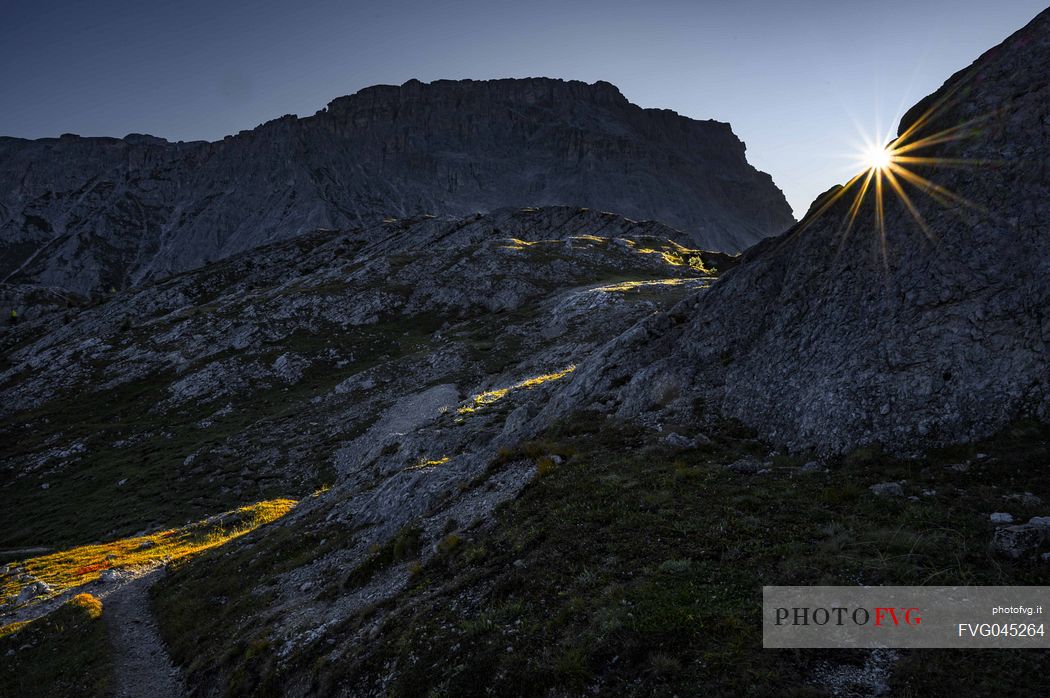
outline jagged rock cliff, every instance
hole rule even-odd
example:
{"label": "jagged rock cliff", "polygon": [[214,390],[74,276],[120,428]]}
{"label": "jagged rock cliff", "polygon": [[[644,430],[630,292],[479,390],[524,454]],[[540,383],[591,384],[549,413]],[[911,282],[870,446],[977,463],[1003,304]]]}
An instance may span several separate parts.
{"label": "jagged rock cliff", "polygon": [[[926,143],[904,154],[898,165],[926,179],[926,183],[895,173],[920,222],[884,176],[885,233],[878,226],[875,184],[860,201],[852,227],[848,222],[863,178],[837,198],[832,190],[794,230],[751,249],[732,272],[710,290],[623,336],[578,373],[566,402],[609,398],[624,415],[703,408],[741,419],[775,444],[837,452],[876,441],[895,450],[978,439],[1025,415],[1045,420],[1049,417],[1050,335],[1050,162],[1048,73],[1050,69],[1050,12],[1045,12],[904,115],[896,147]],[[677,402],[658,405],[653,401],[653,384],[671,385]],[[612,387],[623,375],[634,376],[628,386]]]}
{"label": "jagged rock cliff", "polygon": [[744,145],[725,123],[692,120],[667,110],[640,109],[609,84],[541,79],[409,82],[401,86],[375,86],[335,100],[311,118],[286,116],[217,142],[171,143],[156,137],[84,138],[72,135],[33,141],[0,137],[0,281],[49,285],[83,293],[119,289],[317,228],[340,228],[418,214],[458,216],[510,206],[563,205],[595,207],[640,219],[657,219],[685,232],[681,243],[734,253],[793,224],[790,208],[770,177],[747,164]]}

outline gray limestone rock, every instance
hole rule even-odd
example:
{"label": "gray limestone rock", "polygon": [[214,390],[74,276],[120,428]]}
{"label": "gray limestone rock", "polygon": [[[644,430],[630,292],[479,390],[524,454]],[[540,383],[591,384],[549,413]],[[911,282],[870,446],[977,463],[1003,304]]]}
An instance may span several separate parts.
{"label": "gray limestone rock", "polygon": [[17,596],[15,603],[20,604],[25,603],[40,596],[45,596],[51,592],[50,586],[41,581],[35,581],[24,586]]}
{"label": "gray limestone rock", "polygon": [[[902,185],[919,219],[886,182],[884,226],[878,225],[874,191],[868,190],[849,219],[864,177],[839,199],[836,188],[820,199],[802,222],[784,235],[758,243],[710,289],[630,330],[581,368],[570,392],[558,398],[548,411],[567,410],[598,395],[615,395],[622,416],[647,412],[673,413],[678,403],[656,404],[653,397],[654,376],[675,375],[683,399],[703,401],[707,409],[741,421],[768,442],[795,450],[837,454],[874,443],[899,452],[984,438],[1020,417],[1050,420],[1050,313],[1050,193],[1046,109],[1050,96],[1050,12],[1045,12],[912,109],[902,120],[901,131],[909,141],[951,129],[963,136],[912,151],[924,157],[973,162],[973,168],[907,163],[908,168],[958,198],[906,181]],[[614,385],[608,365],[616,365],[621,374],[639,376],[625,386]],[[917,122],[916,136],[905,132]]]}
{"label": "gray limestone rock", "polygon": [[[0,137],[0,281],[43,284],[81,292],[104,293],[202,265],[259,246],[320,228],[343,228],[423,214],[457,217],[504,207],[571,205],[611,211],[637,219],[657,219],[684,231],[681,243],[734,253],[769,235],[779,234],[794,222],[790,208],[770,177],[747,164],[744,145],[725,123],[692,120],[668,110],[644,109],[632,104],[611,84],[537,78],[476,81],[408,82],[400,86],[378,85],[335,100],[311,117],[286,116],[216,142],[170,142],[151,137],[87,138],[71,135],[33,141]],[[514,307],[515,297],[502,290],[489,297],[501,307]]]}
{"label": "gray limestone rock", "polygon": [[999,554],[1009,558],[1016,559],[1034,554],[1042,544],[1047,536],[1047,528],[1028,524],[1003,527],[996,530],[992,544],[993,550]]}
{"label": "gray limestone rock", "polygon": [[870,486],[869,489],[872,493],[878,496],[903,497],[904,495],[904,491],[900,483],[894,482],[885,482]]}

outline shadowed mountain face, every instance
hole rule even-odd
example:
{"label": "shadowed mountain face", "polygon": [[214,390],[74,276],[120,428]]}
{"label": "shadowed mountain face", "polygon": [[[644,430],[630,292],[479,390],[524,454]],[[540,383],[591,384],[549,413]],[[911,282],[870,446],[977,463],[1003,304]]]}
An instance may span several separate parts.
{"label": "shadowed mountain face", "polygon": [[1050,71],[1050,13],[1045,12],[912,109],[902,121],[899,147],[926,142],[928,146],[906,151],[899,164],[914,175],[894,174],[914,212],[884,175],[885,226],[880,233],[874,182],[856,205],[855,221],[848,223],[864,178],[855,182],[836,200],[818,201],[804,221],[783,236],[763,242],[744,255],[739,266],[709,292],[652,321],[650,337],[636,333],[595,361],[589,386],[611,379],[609,366],[640,366],[631,385],[620,388],[621,414],[649,408],[647,389],[657,377],[676,386],[683,398],[701,396],[709,408],[739,418],[775,443],[836,452],[876,441],[895,449],[979,439],[1021,416],[1048,417],[1048,343],[1050,339],[1050,154],[1047,75]]}
{"label": "shadowed mountain face", "polygon": [[[900,147],[931,138],[900,161],[903,199],[888,178],[858,197],[863,178],[824,196],[800,225],[735,257],[681,244],[728,228],[672,227],[578,206],[510,207],[456,218],[424,214],[367,223],[370,217],[442,206],[478,209],[502,198],[610,197],[668,220],[695,209],[696,220],[773,220],[731,206],[773,186],[748,167],[729,128],[631,107],[611,86],[538,80],[373,87],[309,119],[286,118],[217,144],[170,144],[145,138],[1,142],[0,168],[21,173],[21,190],[76,192],[29,204],[16,193],[4,205],[27,260],[0,298],[33,309],[0,332],[0,553],[18,559],[0,568],[0,655],[53,681],[55,646],[1,631],[52,611],[78,590],[103,595],[104,617],[126,629],[114,642],[76,642],[104,655],[90,674],[126,681],[178,667],[193,695],[651,695],[826,694],[848,685],[851,695],[1046,695],[1030,678],[1046,676],[1045,653],[976,654],[962,674],[956,653],[874,654],[858,670],[857,657],[761,649],[757,584],[1046,584],[1046,501],[1050,501],[1047,429],[1019,423],[984,445],[973,441],[1027,415],[1048,421],[1050,305],[1050,11],[956,76],[904,117]],[[226,259],[86,300],[64,289],[136,282],[203,262],[205,254]],[[275,507],[285,514],[269,525],[245,529],[247,512]],[[678,191],[726,192],[751,181],[716,207]],[[280,240],[299,226],[366,221]],[[104,175],[88,177],[64,160],[107,164]],[[163,564],[170,573],[145,601],[144,585]],[[129,660],[128,646],[153,648],[145,667]],[[213,551],[188,559],[202,529]],[[1031,522],[992,531],[995,516]],[[900,459],[861,446],[874,442],[904,453]],[[971,443],[913,457],[920,446]],[[1005,559],[990,563],[988,541]]]}
{"label": "shadowed mountain face", "polygon": [[540,79],[525,80],[409,82],[401,86],[375,86],[336,100],[310,118],[286,116],[217,142],[172,143],[149,136],[114,138],[0,139],[0,281],[41,284],[81,292],[121,288],[318,228],[340,228],[424,213],[456,217],[507,206],[572,205],[609,210],[636,219],[657,219],[685,232],[680,243],[734,253],[793,224],[790,208],[770,177],[746,163],[745,148],[726,123],[688,119],[668,110],[639,109],[610,84]]}
{"label": "shadowed mountain face", "polygon": [[[445,456],[483,447],[496,435],[510,441],[529,420],[523,410],[512,427],[492,417],[542,391],[526,379],[559,374],[648,314],[710,284],[714,274],[732,264],[730,256],[687,249],[669,240],[673,229],[594,211],[556,208],[504,210],[451,222],[428,217],[401,219],[349,231],[319,231],[256,249],[158,283],[129,289],[93,306],[30,318],[0,334],[0,439],[4,446],[0,477],[8,518],[0,518],[0,550],[21,534],[37,537],[61,515],[55,495],[65,486],[83,488],[60,498],[76,510],[48,534],[109,536],[166,514],[169,500],[178,517],[255,499],[258,491],[300,491],[311,481],[332,480],[338,444],[353,445],[335,467],[341,477],[372,477],[373,450],[401,443],[391,471]],[[108,504],[116,484],[133,473],[143,489],[123,490],[119,515]],[[435,427],[410,448],[408,432],[426,425]],[[40,518],[29,514],[37,505],[54,510]],[[392,510],[408,512],[400,499]],[[469,467],[485,466],[481,455]]]}

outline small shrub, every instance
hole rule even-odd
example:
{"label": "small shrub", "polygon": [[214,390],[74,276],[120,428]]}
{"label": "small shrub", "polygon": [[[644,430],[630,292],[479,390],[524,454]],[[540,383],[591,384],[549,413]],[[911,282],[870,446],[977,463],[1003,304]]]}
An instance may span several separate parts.
{"label": "small shrub", "polygon": [[843,460],[845,465],[853,467],[876,465],[883,456],[881,448],[876,445],[869,446],[858,448],[846,455]]}
{"label": "small shrub", "polygon": [[487,556],[487,549],[482,545],[470,545],[465,552],[465,559],[468,564],[476,564],[482,562]]}
{"label": "small shrub", "polygon": [[582,587],[591,587],[596,585],[601,579],[600,575],[594,569],[585,567],[581,573],[577,575],[576,580]]}
{"label": "small shrub", "polygon": [[593,624],[602,637],[606,637],[622,629],[624,624],[620,609],[613,607],[603,607],[596,612],[593,617]]}
{"label": "small shrub", "polygon": [[270,650],[270,642],[264,638],[258,638],[249,643],[245,656],[246,659],[251,659],[257,656],[265,654]]}
{"label": "small shrub", "polygon": [[712,273],[712,270],[706,267],[701,256],[695,255],[688,258],[688,266],[693,270],[699,273],[706,274]]}
{"label": "small shrub", "polygon": [[370,556],[352,571],[343,582],[343,588],[352,588],[361,586],[369,582],[376,572],[389,566],[394,563],[411,559],[417,555],[422,543],[422,528],[417,524],[408,524],[384,544],[374,544],[369,547]]}
{"label": "small shrub", "polygon": [[69,603],[76,608],[83,609],[90,618],[97,619],[102,615],[103,606],[101,600],[89,593],[80,593],[73,597]]}
{"label": "small shrub", "polygon": [[508,447],[501,447],[497,453],[491,464],[491,466],[495,467],[504,465],[513,461],[520,457],[520,453],[517,449],[513,449]]}
{"label": "small shrub", "polygon": [[392,552],[395,560],[405,560],[410,558],[417,554],[421,545],[422,529],[417,525],[408,525],[401,529],[393,541]]}
{"label": "small shrub", "polygon": [[457,549],[462,544],[462,539],[457,535],[453,533],[449,533],[438,543],[437,552],[442,555],[446,555]]}
{"label": "small shrub", "polygon": [[536,462],[537,475],[540,477],[544,477],[549,474],[552,473],[555,467],[555,463],[553,459],[547,455],[538,459]]}
{"label": "small shrub", "polygon": [[675,657],[669,654],[661,652],[654,652],[649,658],[650,671],[657,676],[664,677],[671,677],[679,673],[682,668],[679,660]]}
{"label": "small shrub", "polygon": [[659,573],[671,575],[683,574],[689,571],[692,566],[692,561],[688,559],[667,559],[658,566]]}
{"label": "small shrub", "polygon": [[587,654],[581,648],[570,647],[557,657],[554,668],[562,681],[578,690],[584,686],[591,674],[588,664]]}

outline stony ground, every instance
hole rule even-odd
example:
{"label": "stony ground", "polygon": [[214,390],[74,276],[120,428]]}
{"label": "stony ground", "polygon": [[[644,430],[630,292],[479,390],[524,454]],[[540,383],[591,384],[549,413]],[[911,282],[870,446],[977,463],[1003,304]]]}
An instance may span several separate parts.
{"label": "stony ground", "polygon": [[[640,319],[704,288],[734,260],[724,255],[689,250],[663,236],[664,227],[584,210],[526,209],[451,223],[426,217],[350,232],[323,231],[150,286],[64,310],[42,308],[39,315],[5,331],[1,374],[5,441],[3,545],[83,550],[58,566],[64,573],[107,577],[77,586],[64,580],[31,560],[9,564],[4,578],[4,623],[29,623],[14,638],[56,612],[77,592],[90,591],[101,598],[110,639],[97,661],[113,678],[113,690],[131,692],[172,672],[148,618],[142,573],[173,556],[131,551],[149,564],[137,568],[91,557],[92,541],[121,540],[120,551],[167,545],[164,529],[281,494],[307,499],[265,537],[289,551],[273,571],[280,576],[262,594],[284,611],[273,640],[288,654],[317,634],[320,626],[391,598],[406,586],[406,550],[439,539],[452,521],[483,522],[532,478],[532,466],[522,461],[492,472],[491,459],[539,428],[533,422],[551,391],[572,377],[577,362]],[[325,610],[309,592],[325,587],[332,569],[352,569],[366,563],[362,588]],[[375,549],[387,549],[394,566],[367,562]],[[165,690],[178,691],[178,679],[164,680]]]}
{"label": "stony ground", "polygon": [[[449,221],[422,216],[354,230],[322,230],[125,292],[60,303],[40,299],[38,315],[3,332],[0,359],[0,546],[62,548],[94,541],[162,536],[166,528],[285,494],[300,503],[236,539],[165,562],[169,575],[149,595],[137,584],[108,601],[58,597],[23,559],[3,572],[3,627],[4,689],[17,694],[89,695],[122,689],[140,671],[178,687],[156,632],[193,695],[694,695],[1047,695],[1047,652],[771,652],[760,649],[759,590],[762,584],[1047,584],[1050,577],[1050,453],[1047,430],[1047,113],[1050,10],[904,117],[904,133],[932,103],[931,129],[982,118],[983,128],[934,143],[933,156],[978,161],[987,169],[957,168],[943,181],[976,205],[964,216],[941,189],[917,208],[828,195],[802,225],[736,259],[686,248],[664,227],[579,208],[519,209]],[[108,621],[114,641],[98,640]]]}
{"label": "stony ground", "polygon": [[[202,694],[328,695],[694,695],[699,690],[715,695],[1046,695],[1050,652],[905,652],[766,651],[761,648],[761,584],[887,584],[1042,585],[1050,582],[1050,539],[1013,554],[995,545],[1006,515],[1018,523],[1050,512],[1050,433],[1036,424],[1019,424],[993,440],[903,460],[869,449],[831,460],[772,452],[754,433],[736,424],[708,421],[703,430],[670,424],[661,432],[593,414],[576,414],[541,436],[496,456],[489,476],[524,465],[532,477],[519,496],[500,505],[491,521],[450,520],[435,541],[427,535],[425,518],[408,525],[356,567],[343,564],[337,551],[361,533],[327,518],[341,503],[330,492],[320,497],[310,518],[278,527],[239,550],[227,550],[183,566],[156,588],[162,634]],[[314,608],[315,632],[286,641],[286,616],[301,607]],[[285,597],[286,579],[311,566],[325,572]],[[374,592],[393,584],[401,590],[395,599]]]}
{"label": "stony ground", "polygon": [[160,635],[149,595],[149,589],[164,574],[161,568],[131,580],[109,595],[105,602],[104,618],[106,625],[112,658],[114,681],[113,694],[118,698],[134,698],[147,695],[159,698],[181,698],[188,695],[179,670],[172,662]]}

